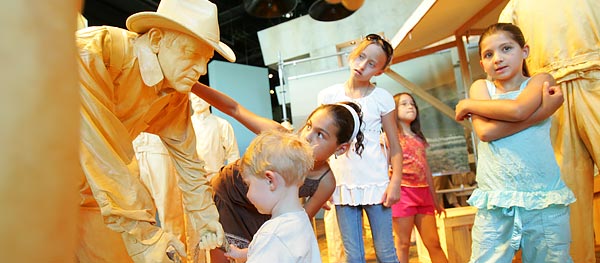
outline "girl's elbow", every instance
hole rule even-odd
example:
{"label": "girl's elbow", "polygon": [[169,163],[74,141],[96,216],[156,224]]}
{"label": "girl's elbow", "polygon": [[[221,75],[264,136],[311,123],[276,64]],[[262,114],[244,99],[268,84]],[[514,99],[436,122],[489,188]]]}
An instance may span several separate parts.
{"label": "girl's elbow", "polygon": [[489,142],[493,140],[494,139],[493,136],[492,131],[491,129],[479,128],[481,129],[476,129],[476,134],[480,141],[487,142]]}
{"label": "girl's elbow", "polygon": [[479,140],[483,142],[488,142],[492,141],[491,136],[489,136],[486,134],[482,135],[479,135]]}

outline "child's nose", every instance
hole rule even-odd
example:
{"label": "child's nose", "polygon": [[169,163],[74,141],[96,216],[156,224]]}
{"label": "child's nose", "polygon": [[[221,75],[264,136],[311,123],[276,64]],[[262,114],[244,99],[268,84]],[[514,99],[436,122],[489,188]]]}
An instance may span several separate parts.
{"label": "child's nose", "polygon": [[367,63],[367,61],[365,60],[361,62],[360,61],[359,65],[361,69],[364,69],[366,67]]}
{"label": "child's nose", "polygon": [[494,60],[496,63],[504,61],[503,60],[503,56],[497,53],[494,55]]}

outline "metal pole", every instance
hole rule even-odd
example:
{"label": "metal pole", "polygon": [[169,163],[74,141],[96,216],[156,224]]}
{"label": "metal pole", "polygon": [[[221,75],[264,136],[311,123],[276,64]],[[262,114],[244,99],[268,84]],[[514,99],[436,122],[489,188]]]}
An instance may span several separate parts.
{"label": "metal pole", "polygon": [[288,121],[287,115],[286,104],[286,97],[285,99],[286,93],[285,86],[283,80],[283,74],[284,76],[283,67],[283,63],[281,55],[281,53],[279,50],[278,55],[278,72],[280,85],[281,89],[282,98],[281,107],[282,105],[283,120],[281,121]]}

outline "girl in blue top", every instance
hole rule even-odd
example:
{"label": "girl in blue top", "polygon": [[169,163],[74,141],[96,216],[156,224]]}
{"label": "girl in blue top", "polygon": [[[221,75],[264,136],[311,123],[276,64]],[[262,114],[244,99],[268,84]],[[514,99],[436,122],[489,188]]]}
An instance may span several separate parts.
{"label": "girl in blue top", "polygon": [[470,88],[470,99],[461,100],[456,107],[457,121],[470,116],[476,133],[481,141],[478,146],[477,179],[478,187],[467,202],[478,208],[472,232],[473,237],[471,262],[511,262],[515,252],[521,248],[523,262],[573,262],[568,253],[571,240],[569,224],[569,205],[575,201],[574,195],[561,179],[559,169],[553,153],[549,135],[550,123],[548,118],[564,101],[559,87],[555,86],[552,76],[544,73],[530,77],[524,60],[529,55],[529,49],[519,28],[511,24],[499,23],[488,27],[481,37],[479,44],[481,58],[480,63],[489,79],[475,81]]}

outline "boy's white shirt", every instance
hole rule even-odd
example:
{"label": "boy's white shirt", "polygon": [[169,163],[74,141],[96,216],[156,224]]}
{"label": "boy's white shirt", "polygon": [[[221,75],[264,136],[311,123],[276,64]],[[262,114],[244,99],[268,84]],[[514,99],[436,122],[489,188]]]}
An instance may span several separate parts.
{"label": "boy's white shirt", "polygon": [[288,212],[272,218],[263,224],[254,236],[252,241],[249,246],[247,262],[299,262],[318,263],[322,262],[317,241],[308,216],[304,210],[293,212]]}

